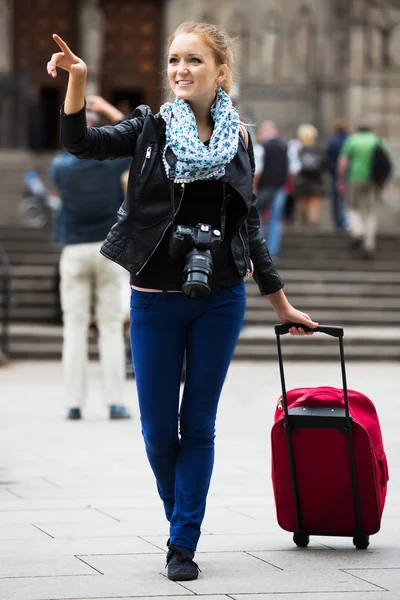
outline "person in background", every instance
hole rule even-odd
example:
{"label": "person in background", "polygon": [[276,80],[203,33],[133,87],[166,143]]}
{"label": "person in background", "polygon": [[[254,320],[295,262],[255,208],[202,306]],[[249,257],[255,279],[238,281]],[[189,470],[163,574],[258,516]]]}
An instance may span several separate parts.
{"label": "person in background", "polygon": [[[350,206],[349,217],[349,232],[351,239],[351,247],[356,248],[361,248],[365,259],[369,260],[374,258],[375,251],[378,220],[378,203],[380,198],[381,190],[386,184],[390,173],[391,165],[384,141],[372,131],[368,122],[364,120],[360,124],[357,132],[348,137],[342,148],[338,164],[338,191],[344,193],[346,189],[346,176],[348,183]],[[376,179],[375,175],[376,167],[383,162],[384,166],[384,174]]]}
{"label": "person in background", "polygon": [[[124,419],[132,417],[122,402],[125,376],[122,305],[119,307],[121,280],[121,268],[104,257],[98,252],[110,229],[117,219],[117,212],[123,200],[120,176],[129,164],[129,159],[124,161],[81,161],[64,150],[52,160],[50,175],[61,196],[62,204],[54,241],[64,245],[60,261],[60,292],[63,317],[63,347],[62,356],[65,400],[69,408],[67,418],[74,420],[81,419],[86,397],[86,372],[88,348],[88,330],[92,309],[99,334],[99,347],[105,403],[109,405],[109,418],[114,419]],[[104,100],[96,98],[90,105],[101,105],[106,113],[116,122],[123,116]],[[89,126],[96,127],[99,123],[100,118],[97,113],[87,110],[86,115]]]}
{"label": "person in background", "polygon": [[[284,188],[288,174],[288,159],[286,143],[280,137],[276,125],[271,121],[265,121],[259,126],[258,139],[263,149],[254,177],[254,185],[258,199],[258,206],[262,219],[262,230],[272,257],[277,256],[280,249],[282,221],[286,198],[286,192]],[[268,216],[264,213],[268,210]]]}
{"label": "person in background", "polygon": [[297,131],[297,137],[301,144],[298,154],[299,164],[299,170],[295,178],[295,191],[298,207],[298,212],[303,224],[309,226],[315,226],[319,220],[320,212],[320,199],[324,192],[323,179],[324,171],[327,165],[324,151],[317,143],[319,133],[315,126],[311,124],[301,124]]}
{"label": "person in background", "polygon": [[296,175],[297,175],[301,167],[299,159],[299,151],[301,147],[300,141],[296,137],[291,139],[287,142],[288,164],[288,176],[285,185],[285,190],[287,194],[283,218],[288,223],[293,223],[295,219],[296,205],[295,188],[294,184]]}
{"label": "person in background", "polygon": [[338,232],[343,232],[347,226],[347,218],[345,202],[345,194],[339,191],[337,183],[337,165],[342,147],[348,136],[348,126],[346,121],[342,118],[337,118],[335,122],[334,134],[330,138],[327,143],[326,149],[326,153],[329,165],[331,178],[331,203],[333,224]]}

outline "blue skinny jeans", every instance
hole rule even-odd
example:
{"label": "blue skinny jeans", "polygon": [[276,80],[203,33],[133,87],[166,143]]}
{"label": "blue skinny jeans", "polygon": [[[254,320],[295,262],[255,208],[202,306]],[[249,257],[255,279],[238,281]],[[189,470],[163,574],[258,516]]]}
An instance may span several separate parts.
{"label": "blue skinny jeans", "polygon": [[[201,300],[191,300],[179,292],[166,292],[156,293],[131,290],[131,344],[136,380],[142,429],[147,456],[156,479],[159,494],[163,502],[166,517],[170,524],[170,543],[195,551],[199,539],[214,462],[215,423],[219,398],[240,331],[245,312],[246,292],[244,281],[228,288],[213,288],[209,297]],[[180,403],[180,380],[185,351],[186,355],[186,379]]]}

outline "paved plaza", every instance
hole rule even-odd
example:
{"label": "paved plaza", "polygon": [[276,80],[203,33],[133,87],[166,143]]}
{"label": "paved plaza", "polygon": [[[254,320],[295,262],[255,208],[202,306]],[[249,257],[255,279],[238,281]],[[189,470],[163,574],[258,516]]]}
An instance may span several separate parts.
{"label": "paved plaza", "polygon": [[[381,533],[372,537],[368,551],[355,551],[350,538],[313,538],[308,549],[296,549],[290,534],[281,530],[276,522],[270,474],[270,449],[269,437],[276,401],[280,393],[277,363],[232,363],[225,387],[218,417],[216,463],[202,535],[196,557],[202,572],[195,582],[173,583],[166,578],[165,549],[168,529],[143,448],[134,382],[126,381],[125,400],[135,417],[129,422],[109,421],[107,411],[100,398],[99,364],[91,362],[88,403],[83,422],[67,422],[61,392],[61,366],[57,363],[14,363],[0,371],[0,600],[90,600],[131,598],[160,600],[198,597],[205,600],[392,600],[400,599],[400,455],[399,364],[348,363],[348,386],[368,394],[378,407],[387,451],[391,478]],[[287,363],[288,388],[303,385],[340,385],[340,363],[306,364]]]}

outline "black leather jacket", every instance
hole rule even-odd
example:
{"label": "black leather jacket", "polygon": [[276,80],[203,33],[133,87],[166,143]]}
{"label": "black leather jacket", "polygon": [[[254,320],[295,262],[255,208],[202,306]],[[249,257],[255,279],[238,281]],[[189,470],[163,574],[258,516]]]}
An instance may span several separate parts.
{"label": "black leather jacket", "polygon": [[[119,220],[111,229],[101,249],[103,255],[119,264],[132,273],[137,274],[143,269],[173,222],[172,191],[174,195],[175,214],[179,208],[185,188],[167,177],[161,154],[165,144],[165,123],[159,114],[153,115],[148,106],[140,106],[134,112],[132,117],[115,126],[92,128],[86,126],[85,109],[71,115],[65,115],[61,108],[61,140],[67,150],[79,158],[101,160],[133,157],[131,165],[126,198],[119,211]],[[256,198],[252,193],[253,168],[254,162],[251,139],[247,150],[241,137],[237,154],[227,166],[222,181],[227,194],[236,194],[241,200],[233,205],[241,207],[235,215],[231,248],[240,275],[244,276],[251,271],[251,260],[254,265],[254,277],[263,295],[274,293],[284,286],[273,264],[265,242],[260,233],[260,223],[256,205]]]}

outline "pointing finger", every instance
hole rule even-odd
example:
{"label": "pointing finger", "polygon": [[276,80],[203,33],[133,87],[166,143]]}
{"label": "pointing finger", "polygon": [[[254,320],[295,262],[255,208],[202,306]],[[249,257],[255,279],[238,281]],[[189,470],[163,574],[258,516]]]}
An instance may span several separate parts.
{"label": "pointing finger", "polygon": [[67,44],[63,41],[61,37],[56,34],[52,34],[54,35],[52,36],[54,40],[64,53],[67,53],[72,54],[72,53]]}

